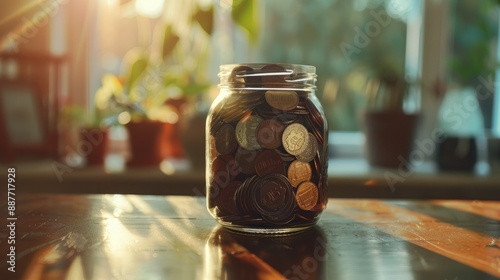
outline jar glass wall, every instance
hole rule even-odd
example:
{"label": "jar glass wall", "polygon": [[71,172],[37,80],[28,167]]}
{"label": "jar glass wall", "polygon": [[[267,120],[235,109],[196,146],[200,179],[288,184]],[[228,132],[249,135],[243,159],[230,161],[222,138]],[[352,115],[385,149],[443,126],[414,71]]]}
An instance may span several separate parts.
{"label": "jar glass wall", "polygon": [[326,206],[327,200],[328,129],[325,116],[315,93],[316,74],[313,66],[282,64],[236,64],[220,66],[220,93],[212,105],[207,119],[206,176],[207,206],[209,211],[219,223],[228,228],[245,232],[278,233],[298,231],[313,226]]}

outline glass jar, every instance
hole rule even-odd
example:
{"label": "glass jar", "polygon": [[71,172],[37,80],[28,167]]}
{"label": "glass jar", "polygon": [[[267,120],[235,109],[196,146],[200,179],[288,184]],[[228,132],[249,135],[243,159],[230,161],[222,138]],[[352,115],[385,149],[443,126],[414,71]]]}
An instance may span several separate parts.
{"label": "glass jar", "polygon": [[220,66],[220,92],[212,105],[207,118],[206,134],[206,179],[207,207],[212,216],[222,225],[230,229],[247,232],[262,233],[283,233],[303,230],[315,224],[327,203],[328,129],[325,116],[315,93],[316,74],[314,66],[284,64],[235,64]]}

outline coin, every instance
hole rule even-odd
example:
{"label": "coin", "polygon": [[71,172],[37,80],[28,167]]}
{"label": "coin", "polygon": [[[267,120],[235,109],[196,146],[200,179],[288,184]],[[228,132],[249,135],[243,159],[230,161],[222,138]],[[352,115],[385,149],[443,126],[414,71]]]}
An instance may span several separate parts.
{"label": "coin", "polygon": [[235,67],[232,71],[229,77],[229,83],[231,83],[233,87],[237,88],[241,88],[245,86],[245,81],[242,75],[242,74],[247,72],[248,71],[252,71],[254,70],[250,67],[242,65],[242,66]]}
{"label": "coin", "polygon": [[256,172],[259,176],[263,177],[267,175],[275,173],[278,174],[284,174],[284,169],[283,162],[280,155],[274,150],[265,150],[257,155],[255,162],[255,168]]}
{"label": "coin", "polygon": [[276,109],[286,111],[294,109],[298,105],[299,101],[299,95],[294,91],[282,91],[268,90],[265,94],[265,99],[268,104],[272,107]]}
{"label": "coin", "polygon": [[281,140],[282,136],[285,126],[281,122],[276,119],[268,119],[261,122],[257,128],[256,133],[257,140],[258,144],[265,148],[269,149],[273,149],[278,148],[281,144]]}
{"label": "coin", "polygon": [[312,161],[315,157],[318,149],[318,144],[316,138],[310,132],[308,135],[308,139],[306,148],[304,151],[297,155],[297,159],[303,162],[308,162]]}
{"label": "coin", "polygon": [[287,175],[290,182],[293,187],[297,187],[300,183],[311,180],[312,172],[310,164],[306,162],[298,161],[300,160],[294,160],[290,165],[288,169]]}
{"label": "coin", "polygon": [[306,128],[302,125],[298,123],[292,123],[286,127],[283,133],[282,140],[283,146],[287,152],[295,156],[302,153],[306,149],[308,144],[307,141],[309,136]]}
{"label": "coin", "polygon": [[231,176],[230,176],[227,162],[222,156],[218,156],[212,163],[211,168],[211,174],[212,176],[211,180],[212,184],[216,185],[219,187],[223,187],[227,186],[230,182],[231,180]]}
{"label": "coin", "polygon": [[286,183],[282,180],[273,177],[271,178],[266,178],[261,184],[258,194],[257,200],[257,204],[263,212],[273,212],[278,210],[282,207],[284,202],[285,202],[287,190]]}
{"label": "coin", "polygon": [[286,71],[283,67],[275,64],[269,64],[262,67],[260,71],[264,73],[261,78],[263,87],[271,88],[280,87],[285,87],[285,77],[290,76],[290,73]]}
{"label": "coin", "polygon": [[318,199],[318,189],[316,185],[314,183],[310,182],[302,182],[304,183],[300,184],[297,190],[296,196],[295,196],[297,204],[301,210],[309,210],[313,208],[317,203]]}
{"label": "coin", "polygon": [[239,145],[244,148],[248,150],[258,150],[262,148],[258,143],[256,137],[256,130],[258,126],[263,120],[263,119],[255,115],[250,115],[245,117],[239,121],[236,127],[236,139]]}
{"label": "coin", "polygon": [[285,151],[282,147],[279,148],[274,150],[281,156],[282,161],[285,163],[293,162],[293,161],[297,159],[292,155],[291,155]]}
{"label": "coin", "polygon": [[261,214],[263,219],[275,224],[285,224],[291,221],[294,217],[295,200],[293,194],[292,188],[285,176],[278,174],[272,174],[260,179],[256,192],[255,203],[257,211]]}
{"label": "coin", "polygon": [[256,188],[258,187],[259,177],[255,175],[246,179],[236,192],[234,198],[236,206],[240,213],[254,217],[259,217],[260,215],[257,210],[255,204],[255,196]]}
{"label": "coin", "polygon": [[221,126],[221,128],[216,132],[215,137],[215,145],[218,152],[222,155],[226,155],[231,153],[236,149],[237,145],[235,133],[235,130],[232,125],[228,124],[225,124]]}
{"label": "coin", "polygon": [[223,215],[235,215],[239,214],[239,212],[236,206],[234,198],[236,192],[241,185],[242,183],[237,181],[233,181],[224,188],[220,188],[219,194],[217,196],[217,205],[219,209]]}
{"label": "coin", "polygon": [[235,67],[231,73],[229,78],[229,82],[233,84],[231,85],[236,88],[249,87],[260,87],[261,85],[261,78],[259,75],[255,75],[255,70],[250,67],[242,65],[242,66]]}

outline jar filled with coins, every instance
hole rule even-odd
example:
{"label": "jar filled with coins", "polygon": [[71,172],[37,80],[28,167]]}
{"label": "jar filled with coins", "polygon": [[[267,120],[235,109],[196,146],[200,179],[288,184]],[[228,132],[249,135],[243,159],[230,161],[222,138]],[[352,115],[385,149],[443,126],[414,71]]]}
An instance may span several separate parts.
{"label": "jar filled with coins", "polygon": [[314,66],[284,64],[236,64],[220,66],[220,93],[212,105],[207,119],[206,174],[207,208],[219,223],[230,229],[247,232],[262,233],[283,233],[299,231],[314,225],[327,204],[328,129],[325,116],[315,93],[316,74]]}

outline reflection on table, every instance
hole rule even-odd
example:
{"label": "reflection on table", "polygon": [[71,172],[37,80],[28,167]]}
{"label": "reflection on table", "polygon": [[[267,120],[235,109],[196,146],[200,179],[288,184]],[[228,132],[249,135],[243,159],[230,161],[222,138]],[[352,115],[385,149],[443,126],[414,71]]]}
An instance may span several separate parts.
{"label": "reflection on table", "polygon": [[[347,199],[331,199],[317,226],[296,234],[275,236],[250,235],[233,232],[218,226],[206,210],[204,198],[176,196],[101,195],[40,195],[18,193],[16,214],[16,273],[9,272],[7,262],[1,262],[0,279],[290,279],[493,279],[500,276],[500,203],[491,201],[393,201]],[[6,240],[3,232],[2,243]]]}

